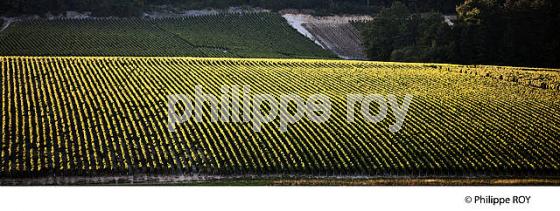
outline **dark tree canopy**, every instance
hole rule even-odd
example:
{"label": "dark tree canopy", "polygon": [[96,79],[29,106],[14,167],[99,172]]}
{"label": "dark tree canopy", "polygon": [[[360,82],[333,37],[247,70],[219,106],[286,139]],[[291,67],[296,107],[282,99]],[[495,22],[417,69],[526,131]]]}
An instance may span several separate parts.
{"label": "dark tree canopy", "polygon": [[[137,15],[143,11],[146,6],[168,4],[186,8],[197,9],[210,7],[215,8],[222,8],[232,6],[245,6],[261,7],[276,10],[291,8],[296,9],[313,9],[321,13],[327,14],[332,13],[369,13],[391,5],[395,0],[2,0],[0,3],[0,13],[11,15],[24,14],[42,14],[49,11],[54,13],[68,10],[87,11],[92,11],[100,16],[114,15],[121,16],[132,16]],[[454,12],[456,6],[462,2],[461,0],[402,0],[406,5],[414,11],[438,11],[446,13]]]}
{"label": "dark tree canopy", "polygon": [[442,15],[437,13],[411,13],[409,9],[402,3],[396,2],[389,8],[382,10],[375,18],[374,22],[368,23],[364,32],[366,52],[369,58],[373,60],[390,61],[411,61],[434,62],[446,62],[452,59],[453,55],[454,43],[451,28],[445,23]]}
{"label": "dark tree canopy", "polygon": [[364,30],[365,42],[369,58],[373,60],[431,62],[445,62],[471,64],[491,64],[521,66],[554,67],[560,67],[560,24],[560,2],[553,0],[468,0],[457,8],[458,19],[453,27],[445,26],[441,14],[431,13],[411,13],[404,4],[397,3],[377,14],[374,21]]}
{"label": "dark tree canopy", "polygon": [[524,66],[560,67],[560,29],[560,2],[556,0],[468,0],[457,9],[459,24],[455,30],[458,34],[456,39],[460,41],[458,55],[462,63],[481,63],[502,64]]}

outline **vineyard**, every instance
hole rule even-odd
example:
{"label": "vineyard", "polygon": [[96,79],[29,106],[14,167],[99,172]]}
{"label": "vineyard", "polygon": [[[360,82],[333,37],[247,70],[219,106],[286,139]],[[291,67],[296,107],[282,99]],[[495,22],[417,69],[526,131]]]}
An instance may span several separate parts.
{"label": "vineyard", "polygon": [[362,45],[361,34],[353,25],[349,23],[343,24],[307,24],[304,26],[310,33],[314,34],[322,45],[327,46],[332,51],[343,58],[351,59],[366,60],[365,50]]}
{"label": "vineyard", "polygon": [[[529,86],[517,81],[501,80],[496,77],[481,77],[460,72],[476,72],[476,68],[459,66],[326,60],[202,58],[182,57],[0,57],[1,73],[0,182],[7,179],[80,176],[181,175],[260,176],[348,176],[442,178],[448,177],[515,178],[560,178],[560,90]],[[219,95],[221,85],[250,85],[253,93],[310,95],[320,93],[330,97],[333,105],[330,121],[318,125],[305,120],[289,127],[285,134],[277,129],[278,121],[264,125],[261,132],[253,132],[249,123],[214,123],[207,114],[203,123],[191,121],[177,126],[175,134],[167,130],[167,94],[192,94],[195,85],[203,85],[206,92]],[[415,96],[401,131],[392,134],[387,129],[395,117],[374,125],[358,117],[353,124],[346,121],[346,94],[394,94],[400,99],[407,94]],[[46,39],[31,38],[25,44],[43,49],[44,40],[55,40],[46,35]],[[192,41],[193,45],[222,46],[219,36],[200,43]],[[178,30],[172,22],[158,26],[166,30]],[[532,74],[550,75],[554,73],[532,69]],[[51,51],[72,52],[67,47]],[[95,21],[76,21],[74,26]],[[11,48],[21,47],[22,51],[27,48],[14,43]],[[486,68],[489,76],[498,71]],[[140,34],[137,39],[151,39]],[[176,34],[190,38],[189,34]],[[233,44],[224,47],[234,49]]]}
{"label": "vineyard", "polygon": [[316,16],[300,14],[292,14],[289,13],[281,15],[287,20],[290,25],[298,30],[298,32],[304,35],[314,41],[325,49],[328,49],[341,58],[356,60],[367,60],[367,57],[362,42],[361,28],[355,23],[365,23],[373,18],[369,16],[350,15],[344,16]]}
{"label": "vineyard", "polygon": [[154,19],[147,18],[125,19],[111,18],[89,19],[56,19],[52,20],[40,19],[23,20],[14,22],[6,29],[0,33],[0,55],[15,56],[68,56],[72,55],[99,56],[184,56],[207,57],[247,57],[270,58],[335,58],[336,56],[316,45],[293,29],[287,23],[280,15],[271,13],[252,13],[250,14],[225,14],[191,17]]}

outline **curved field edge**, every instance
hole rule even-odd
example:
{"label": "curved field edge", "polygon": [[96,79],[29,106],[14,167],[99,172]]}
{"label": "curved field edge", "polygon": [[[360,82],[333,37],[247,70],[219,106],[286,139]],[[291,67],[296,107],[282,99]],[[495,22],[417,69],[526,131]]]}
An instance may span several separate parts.
{"label": "curved field edge", "polygon": [[262,61],[266,62],[295,63],[301,62],[308,63],[319,63],[326,62],[332,64],[350,64],[360,68],[363,65],[379,65],[397,67],[420,67],[438,69],[444,71],[454,72],[473,75],[481,77],[487,77],[498,80],[517,83],[527,86],[544,89],[560,90],[560,69],[548,68],[519,67],[509,66],[481,65],[467,65],[436,63],[391,62],[377,61],[342,60],[327,58],[322,59],[302,58],[243,58],[221,57],[211,57],[173,56],[169,57],[137,56],[0,56],[0,58],[30,59],[51,58],[89,59],[104,59],[109,60],[138,59],[145,58],[143,59],[162,60],[177,59],[182,60],[186,59],[196,61],[230,61],[234,62],[245,61]]}
{"label": "curved field edge", "polygon": [[307,58],[337,58],[334,54],[322,48],[298,33],[279,15],[272,13],[249,13],[245,14],[227,14],[178,18],[136,18],[84,19],[22,20],[14,23],[4,31],[0,33],[0,55],[29,56],[187,56],[210,57]]}
{"label": "curved field edge", "polygon": [[[427,64],[387,63],[321,60],[161,58],[69,57],[2,57],[2,109],[2,139],[3,145],[11,144],[10,139],[19,143],[9,149],[3,146],[2,177],[48,177],[54,173],[61,178],[83,175],[94,177],[101,175],[141,175],[147,172],[156,175],[184,174],[190,176],[191,171],[205,175],[283,174],[306,175],[369,175],[429,177],[434,175],[459,177],[466,176],[485,177],[489,175],[504,177],[553,177],[559,175],[558,119],[558,91],[533,88],[445,71]],[[164,122],[157,118],[165,115],[158,102],[166,93],[187,91],[199,82],[215,90],[217,85],[233,83],[254,85],[257,92],[281,93],[302,90],[304,95],[323,92],[332,94],[340,107],[342,95],[355,91],[359,93],[401,94],[411,92],[419,99],[413,108],[424,111],[411,116],[402,133],[396,135],[387,133],[388,122],[377,126],[361,122],[355,125],[341,124],[342,115],[338,114],[335,124],[317,125],[298,124],[288,135],[279,134],[274,126],[267,126],[265,135],[248,132],[246,127],[221,124],[184,125],[181,129],[188,131],[172,136],[163,131],[156,131]],[[59,126],[43,126],[62,128],[53,133],[41,132],[50,130],[39,127],[31,131],[29,126],[39,122],[47,123],[53,119]],[[70,146],[56,152],[55,162],[50,160],[51,146],[47,140],[57,140]],[[139,110],[146,113],[142,117],[157,121],[137,121],[129,112]],[[147,127],[155,138],[148,144],[134,141],[146,141],[142,127]],[[59,110],[43,113],[41,109],[54,104]],[[107,122],[99,125],[85,120],[92,117]],[[29,107],[30,102],[42,102],[42,106]],[[115,143],[104,145],[110,137]],[[92,145],[92,137],[101,140]],[[113,126],[109,130],[101,126]],[[106,104],[112,101],[119,105]]]}

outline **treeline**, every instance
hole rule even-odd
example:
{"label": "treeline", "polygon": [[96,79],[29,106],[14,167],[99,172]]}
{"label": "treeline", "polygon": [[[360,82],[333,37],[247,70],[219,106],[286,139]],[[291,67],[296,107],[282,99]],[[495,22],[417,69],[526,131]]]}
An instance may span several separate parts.
{"label": "treeline", "polygon": [[54,14],[58,14],[67,11],[91,11],[96,16],[119,16],[123,17],[132,16],[137,16],[141,14],[148,0],[2,0],[0,3],[0,14],[7,16],[28,15],[33,14],[42,15],[48,12]]}
{"label": "treeline", "polygon": [[[321,14],[346,13],[363,13],[371,14],[391,5],[395,0],[2,0],[0,3],[0,14],[11,16],[23,14],[43,14],[50,12],[54,14],[69,10],[78,11],[92,11],[95,16],[134,16],[139,15],[150,6],[157,5],[171,5],[182,8],[194,9],[211,8],[223,8],[233,6],[245,6],[260,7],[274,10],[289,9],[312,9]],[[456,5],[460,4],[463,0],[403,0],[404,4],[413,11],[417,12],[436,11],[446,13],[454,12]]]}
{"label": "treeline", "polygon": [[468,0],[457,8],[458,20],[451,26],[444,22],[444,16],[438,13],[414,13],[401,3],[396,3],[378,14],[373,22],[366,24],[364,32],[365,41],[368,57],[373,60],[392,61],[436,62],[471,64],[489,64],[538,67],[560,67],[560,19],[560,2],[553,0]]}

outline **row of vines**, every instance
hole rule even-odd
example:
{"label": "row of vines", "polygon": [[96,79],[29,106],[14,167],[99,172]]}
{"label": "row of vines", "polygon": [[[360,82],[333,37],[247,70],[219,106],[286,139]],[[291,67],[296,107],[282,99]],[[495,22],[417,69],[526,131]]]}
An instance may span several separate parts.
{"label": "row of vines", "polygon": [[[417,177],[488,176],[515,177],[560,176],[560,93],[556,90],[539,89],[492,79],[439,70],[418,64],[315,60],[177,58],[89,57],[0,57],[1,92],[0,149],[0,178],[68,176],[152,175],[259,175],[410,176]],[[202,85],[205,92],[219,96],[221,85],[251,85],[251,94],[298,94],[303,97],[319,93],[329,96],[333,104],[330,121],[320,124],[306,120],[289,126],[287,133],[280,133],[277,121],[263,126],[261,133],[253,132],[251,123],[213,123],[207,114],[203,123],[189,122],[179,125],[175,134],[167,131],[167,94],[193,94],[195,85]],[[391,113],[388,119],[378,124],[369,123],[358,116],[355,123],[346,122],[346,94],[395,94],[400,99],[406,94],[413,94],[414,98],[401,131],[392,134],[387,128],[395,121]]]}
{"label": "row of vines", "polygon": [[139,18],[75,19],[37,19],[17,21],[13,23],[5,30],[0,33],[0,55],[17,56],[81,56],[185,56],[208,57],[248,57],[271,58],[335,58],[333,54],[316,45],[289,26],[287,22],[278,14],[268,13],[256,13],[252,14],[227,14],[180,18],[163,18],[159,19]]}

